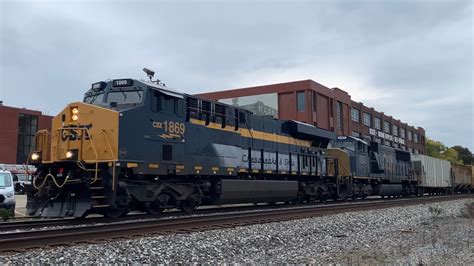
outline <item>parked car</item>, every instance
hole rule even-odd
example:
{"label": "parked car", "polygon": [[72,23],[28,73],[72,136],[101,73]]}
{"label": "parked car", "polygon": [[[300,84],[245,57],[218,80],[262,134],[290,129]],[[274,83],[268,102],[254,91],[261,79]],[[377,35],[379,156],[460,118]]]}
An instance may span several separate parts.
{"label": "parked car", "polygon": [[26,173],[16,173],[12,172],[13,179],[15,191],[18,194],[24,194],[25,192],[25,185],[27,185],[31,184],[32,178],[31,176]]}
{"label": "parked car", "polygon": [[14,215],[15,205],[16,204],[14,186],[13,179],[12,175],[10,171],[2,170],[0,170],[0,208],[11,210],[12,214],[13,215]]}
{"label": "parked car", "polygon": [[13,183],[16,194],[24,194],[25,192],[25,185],[27,185],[31,184],[32,180],[32,178],[31,174],[35,172],[36,170],[35,166],[27,165],[5,164],[0,164],[0,170],[9,171],[12,175],[13,179]]}

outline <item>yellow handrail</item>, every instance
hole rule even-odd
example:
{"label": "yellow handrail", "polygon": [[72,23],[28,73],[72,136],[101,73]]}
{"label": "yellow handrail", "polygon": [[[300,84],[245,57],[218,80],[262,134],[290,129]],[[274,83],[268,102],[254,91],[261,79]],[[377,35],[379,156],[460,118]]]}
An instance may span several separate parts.
{"label": "yellow handrail", "polygon": [[[52,161],[50,150],[53,143],[52,139],[57,138],[54,142],[56,151],[56,157],[59,158],[60,150],[60,138],[58,134],[64,130],[68,130],[72,129],[81,131],[80,146],[83,147],[84,140],[84,136],[88,136],[94,154],[95,160],[84,160],[83,156],[84,148],[80,149],[76,163],[84,171],[95,171],[94,178],[90,184],[95,183],[98,179],[99,163],[108,162],[113,164],[112,183],[112,191],[115,191],[115,169],[116,161],[113,149],[105,130],[100,131],[104,136],[107,144],[107,148],[110,152],[112,158],[110,159],[101,160],[100,158],[94,142],[93,137],[89,129],[84,127],[78,128],[61,127],[50,134],[47,130],[40,130],[35,135],[35,144],[38,139],[40,144],[37,148],[37,151],[42,153],[42,161]],[[51,177],[58,188],[63,187],[69,178],[69,176],[66,177],[63,184],[58,183],[53,175],[49,173],[45,178],[39,187],[36,186],[36,177],[33,184],[36,189],[43,186],[48,178]],[[81,161],[88,163],[95,163],[95,169],[88,169],[83,165]],[[69,148],[69,138],[67,145]],[[29,156],[27,162],[29,162]]]}

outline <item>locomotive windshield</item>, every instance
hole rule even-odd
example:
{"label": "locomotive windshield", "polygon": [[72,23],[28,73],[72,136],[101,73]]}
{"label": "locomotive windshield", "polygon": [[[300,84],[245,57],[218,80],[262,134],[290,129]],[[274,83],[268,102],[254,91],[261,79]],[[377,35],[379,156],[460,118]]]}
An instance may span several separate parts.
{"label": "locomotive windshield", "polygon": [[347,150],[352,152],[356,152],[355,151],[354,143],[351,141],[338,141],[334,142],[333,146],[339,148]]}
{"label": "locomotive windshield", "polygon": [[99,92],[94,92],[86,93],[84,100],[84,102],[91,104],[98,104],[103,102],[104,96],[104,92],[102,91],[97,91]]}
{"label": "locomotive windshield", "polygon": [[135,89],[134,90],[130,90],[116,89],[118,90],[111,91],[107,94],[107,98],[106,102],[109,103],[115,102],[118,104],[134,104],[142,102],[143,96],[143,90],[139,90]]}

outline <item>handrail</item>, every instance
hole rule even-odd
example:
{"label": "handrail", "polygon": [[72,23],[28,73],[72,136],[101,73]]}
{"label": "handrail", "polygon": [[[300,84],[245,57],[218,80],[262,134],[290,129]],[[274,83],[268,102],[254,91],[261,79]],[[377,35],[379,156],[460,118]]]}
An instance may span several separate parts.
{"label": "handrail", "polygon": [[[115,154],[109,139],[104,129],[100,131],[104,136],[107,147],[106,147],[110,152],[112,158],[103,160],[101,160],[92,135],[89,129],[85,127],[62,127],[55,130],[49,134],[48,130],[40,130],[35,135],[35,144],[38,139],[41,144],[37,146],[37,151],[42,153],[42,161],[46,161],[50,162],[52,159],[52,155],[50,152],[52,148],[54,138],[58,138],[54,141],[56,152],[56,158],[60,159],[60,149],[61,147],[60,142],[61,138],[59,133],[65,130],[81,130],[81,138],[77,140],[80,141],[80,152],[78,155],[78,159],[76,163],[78,167],[85,171],[94,171],[94,178],[90,184],[94,183],[98,180],[99,164],[100,163],[108,162],[113,164],[112,183],[112,191],[115,191],[115,167],[116,163]],[[88,136],[89,142],[94,154],[95,160],[85,160],[83,157],[84,147],[83,143],[85,142],[84,136]],[[51,177],[58,188],[60,188],[64,186],[69,178],[69,176],[66,177],[63,184],[59,184],[54,176],[49,172],[39,187],[36,186],[36,177],[33,181],[34,187],[38,189],[43,186],[48,178]],[[87,169],[82,162],[95,164],[95,169]],[[70,141],[68,138],[67,143],[67,147],[70,148]]]}

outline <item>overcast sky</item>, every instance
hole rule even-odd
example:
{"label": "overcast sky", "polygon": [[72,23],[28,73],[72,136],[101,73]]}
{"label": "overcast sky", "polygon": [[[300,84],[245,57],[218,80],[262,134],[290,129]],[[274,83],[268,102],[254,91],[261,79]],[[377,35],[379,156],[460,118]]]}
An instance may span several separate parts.
{"label": "overcast sky", "polygon": [[428,137],[439,140],[450,146],[460,144],[474,150],[473,48],[473,4],[469,1],[264,1],[256,3],[249,1],[170,2],[145,1],[18,1],[0,0],[0,33],[1,37],[0,98],[7,105],[36,109],[52,115],[60,111],[68,102],[82,100],[83,93],[96,81],[121,77],[146,78],[140,69],[147,67],[155,70],[160,78],[169,86],[188,93],[195,93],[305,79],[312,79],[328,87],[338,87],[349,92],[353,99],[408,123],[425,128]]}

